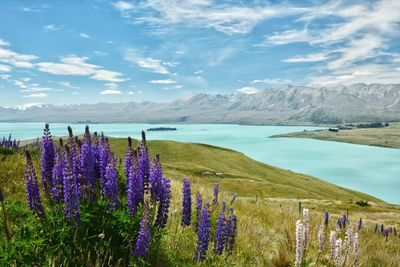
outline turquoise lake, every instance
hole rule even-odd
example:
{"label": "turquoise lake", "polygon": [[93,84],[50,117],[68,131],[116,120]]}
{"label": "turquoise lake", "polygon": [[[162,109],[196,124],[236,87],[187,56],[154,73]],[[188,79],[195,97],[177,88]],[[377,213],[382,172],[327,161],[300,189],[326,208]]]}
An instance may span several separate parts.
{"label": "turquoise lake", "polygon": [[[178,125],[168,124],[157,125],[153,124],[122,124],[96,124],[90,125],[91,131],[103,131],[105,135],[116,137],[125,137],[129,135],[135,138],[140,138],[140,131],[156,127],[177,127],[178,131],[160,132],[147,132],[147,139],[152,140],[171,140],[189,142],[204,143],[233,149],[239,151],[256,160],[272,165],[297,172],[309,174],[341,186],[367,193],[391,203],[400,204],[400,149],[393,149],[316,140],[292,138],[267,138],[272,135],[305,130],[319,129],[314,127],[268,126],[256,126],[205,124]],[[5,136],[12,132],[13,137],[22,140],[40,137],[42,133],[43,123],[0,123],[0,137]],[[67,136],[67,124],[55,123],[49,126],[54,136]],[[84,130],[84,124],[71,124],[75,134],[82,134]]]}

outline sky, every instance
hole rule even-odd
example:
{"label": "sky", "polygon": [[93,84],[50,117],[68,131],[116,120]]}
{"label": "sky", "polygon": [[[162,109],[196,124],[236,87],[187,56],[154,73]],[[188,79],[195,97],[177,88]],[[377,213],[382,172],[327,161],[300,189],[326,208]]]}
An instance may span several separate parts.
{"label": "sky", "polygon": [[65,104],[111,102],[146,101],[162,102],[199,93],[225,94],[240,93],[251,94],[263,89],[288,84],[318,86],[334,86],[339,84],[368,83],[400,83],[400,1],[391,0],[369,1],[335,1],[189,0],[154,0],[132,1],[80,0],[20,1],[0,1],[0,106],[24,108],[44,104]]}

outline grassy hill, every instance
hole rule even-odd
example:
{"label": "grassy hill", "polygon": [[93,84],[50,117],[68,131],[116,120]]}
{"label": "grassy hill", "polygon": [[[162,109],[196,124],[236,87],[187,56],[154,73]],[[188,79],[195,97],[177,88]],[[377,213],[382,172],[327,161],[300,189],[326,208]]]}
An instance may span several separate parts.
{"label": "grassy hill", "polygon": [[[360,248],[362,255],[362,264],[374,263],[366,266],[393,266],[400,258],[400,238],[386,240],[372,233],[375,222],[400,228],[400,206],[388,204],[380,200],[362,193],[342,188],[313,177],[277,168],[255,161],[236,151],[202,144],[184,143],[169,141],[147,141],[152,158],[156,152],[160,154],[165,176],[172,178],[172,197],[169,222],[167,226],[167,235],[160,241],[165,250],[170,252],[156,266],[193,266],[193,253],[196,241],[193,229],[177,227],[180,223],[181,210],[182,178],[186,175],[192,182],[192,193],[199,191],[206,200],[212,200],[213,182],[219,182],[222,201],[229,202],[233,193],[239,194],[233,208],[239,219],[237,243],[234,254],[227,261],[211,256],[204,266],[289,266],[294,259],[295,221],[301,217],[298,211],[298,202],[310,209],[312,226],[311,233],[313,245],[307,258],[319,258],[316,247],[317,243],[317,225],[321,223],[324,211],[328,210],[332,216],[331,225],[335,228],[335,218],[339,215],[348,213],[351,220],[355,225],[360,217],[366,222],[365,227],[360,233]],[[6,197],[6,205],[10,210],[11,233],[19,231],[17,223],[23,221],[19,211],[25,206],[24,177],[25,160],[23,155],[17,153],[13,155],[0,156],[0,184]],[[111,149],[121,160],[119,167],[121,171],[127,140],[110,138]],[[203,176],[204,172],[223,173],[223,177],[211,176]],[[369,206],[360,206],[355,203],[360,200],[368,201]],[[34,157],[37,167],[41,156],[37,153]]]}

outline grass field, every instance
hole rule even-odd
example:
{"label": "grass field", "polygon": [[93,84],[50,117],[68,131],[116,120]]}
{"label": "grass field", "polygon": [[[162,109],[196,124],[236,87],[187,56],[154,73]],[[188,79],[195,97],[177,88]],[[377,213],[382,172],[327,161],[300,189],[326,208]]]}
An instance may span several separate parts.
{"label": "grass field", "polygon": [[[331,215],[330,229],[335,229],[336,216],[348,213],[351,222],[356,225],[360,217],[367,223],[360,232],[360,249],[361,259],[360,266],[395,266],[400,260],[400,238],[390,238],[386,242],[383,237],[373,233],[374,223],[400,228],[400,206],[388,204],[380,200],[362,193],[342,188],[313,177],[284,170],[255,161],[235,151],[206,145],[168,141],[148,141],[151,157],[157,152],[161,155],[165,176],[172,179],[172,198],[169,221],[167,227],[167,233],[160,242],[165,251],[164,260],[154,265],[159,266],[192,266],[196,240],[192,227],[184,228],[179,227],[181,212],[182,179],[186,176],[192,181],[192,193],[199,191],[206,200],[212,201],[213,183],[218,182],[221,190],[220,200],[229,202],[234,192],[239,195],[233,206],[238,217],[238,234],[234,254],[226,260],[211,256],[201,265],[208,266],[290,266],[294,260],[295,230],[295,221],[301,217],[298,211],[298,202],[302,201],[302,206],[311,209],[311,232],[312,244],[306,258],[315,261],[323,256],[316,252],[317,226],[323,221],[323,212],[327,210]],[[0,185],[4,191],[6,208],[11,210],[9,220],[11,225],[10,230],[13,235],[19,234],[21,227],[17,222],[25,221],[15,207],[25,210],[24,172],[25,160],[23,155],[17,153],[13,155],[0,156]],[[113,151],[123,160],[127,140],[111,138],[110,143]],[[224,178],[203,176],[202,172],[223,173]],[[361,206],[354,203],[359,200],[368,201],[369,206]],[[38,154],[34,157],[37,167],[40,158]],[[327,247],[322,254],[327,255]],[[4,229],[0,226],[1,235]],[[327,229],[325,235],[329,234]]]}
{"label": "grass field", "polygon": [[304,138],[309,138],[321,140],[333,141],[367,145],[385,147],[396,148],[400,148],[400,125],[396,124],[385,128],[371,128],[347,130],[341,130],[338,132],[333,132],[325,130],[323,131],[311,131],[295,132],[291,133],[271,136],[275,138],[281,137]]}

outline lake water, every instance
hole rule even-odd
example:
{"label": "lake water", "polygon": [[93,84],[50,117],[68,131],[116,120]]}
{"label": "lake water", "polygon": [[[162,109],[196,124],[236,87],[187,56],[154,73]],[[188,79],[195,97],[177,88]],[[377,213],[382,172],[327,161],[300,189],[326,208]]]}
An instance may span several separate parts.
{"label": "lake water", "polygon": [[[165,126],[178,128],[178,131],[162,132],[147,132],[147,139],[152,140],[170,140],[203,143],[229,148],[239,151],[256,160],[286,169],[312,175],[344,187],[367,193],[389,202],[400,204],[400,149],[392,149],[316,140],[292,138],[267,138],[272,135],[297,131],[318,129],[314,127],[268,126],[217,125],[213,124],[175,125],[125,124],[94,124],[90,126],[92,131],[103,131],[106,135],[114,137],[125,137],[129,135],[135,138],[140,138],[140,130],[149,128]],[[7,136],[11,132],[16,139],[29,139],[41,136],[43,123],[0,123],[0,137]],[[49,126],[54,136],[67,136],[66,124],[55,123]],[[84,124],[71,124],[75,134],[82,134],[84,130]]]}

